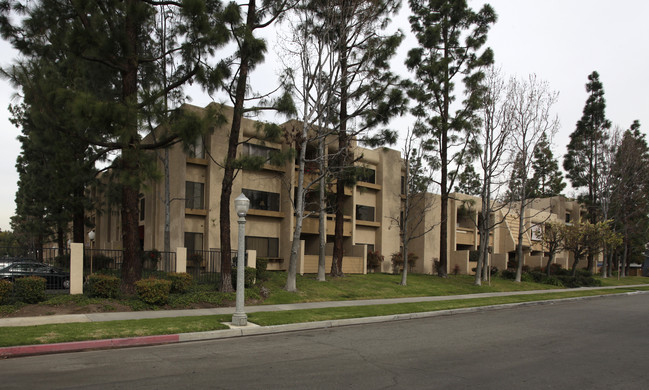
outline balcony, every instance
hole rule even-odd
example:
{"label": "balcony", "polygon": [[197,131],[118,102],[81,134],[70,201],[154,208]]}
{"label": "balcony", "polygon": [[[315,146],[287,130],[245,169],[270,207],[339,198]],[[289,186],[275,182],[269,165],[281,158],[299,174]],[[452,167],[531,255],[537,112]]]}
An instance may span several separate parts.
{"label": "balcony", "polygon": [[[303,220],[302,233],[307,234],[319,234],[319,219],[316,215],[312,217],[308,217]],[[327,214],[326,229],[328,235],[334,235],[335,231],[335,216],[332,214]],[[352,225],[351,216],[345,216],[343,226],[343,236],[350,237],[352,232]]]}

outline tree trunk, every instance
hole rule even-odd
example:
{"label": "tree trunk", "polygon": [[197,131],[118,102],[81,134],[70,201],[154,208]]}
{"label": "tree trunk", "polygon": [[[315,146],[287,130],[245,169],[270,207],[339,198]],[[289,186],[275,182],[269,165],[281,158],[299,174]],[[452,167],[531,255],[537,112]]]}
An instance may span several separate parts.
{"label": "tree trunk", "polygon": [[[524,224],[525,202],[524,196],[522,196],[521,204],[519,211],[519,229],[517,237],[516,257],[517,261],[517,265],[515,281],[517,282],[521,282],[522,275],[522,271],[524,259],[523,246]],[[523,183],[523,194],[525,191],[525,186]]]}
{"label": "tree trunk", "polygon": [[[296,272],[302,227],[304,216],[304,175],[308,132],[306,120],[303,123],[299,159],[298,176],[296,193],[295,220],[295,226],[293,234],[287,278],[285,289],[290,292],[297,292],[296,279]],[[306,112],[304,116],[306,119]]]}
{"label": "tree trunk", "polygon": [[596,266],[595,257],[594,255],[589,253],[587,256],[587,270],[593,274],[597,273],[596,272]]}
{"label": "tree trunk", "polygon": [[165,153],[163,162],[164,168],[165,183],[164,184],[164,210],[165,214],[164,219],[164,238],[163,236],[164,244],[164,252],[171,252],[170,243],[170,221],[171,205],[170,188],[170,184],[169,149],[165,147],[164,153]]}
{"label": "tree trunk", "polygon": [[338,49],[341,73],[340,80],[340,111],[339,115],[340,119],[338,139],[338,165],[336,168],[339,174],[337,178],[336,189],[336,209],[334,247],[331,271],[331,277],[340,277],[344,275],[342,269],[343,256],[344,224],[344,211],[345,195],[344,190],[345,184],[342,175],[347,168],[348,161],[347,157],[349,144],[347,133],[347,109],[348,87],[347,83],[348,71],[347,67],[346,34],[346,29],[343,22],[341,24],[340,39],[341,45]]}
{"label": "tree trunk", "polygon": [[321,177],[319,184],[319,250],[318,271],[317,280],[322,282],[326,281],[325,272],[326,274],[326,239],[327,235],[326,214],[327,213],[326,206],[326,192],[325,190],[326,182],[324,174],[326,168],[325,155],[325,142],[323,136],[319,141],[319,159],[320,157],[319,165]]}
{"label": "tree trunk", "polygon": [[[127,116],[125,120],[125,129],[127,144],[122,147],[121,160],[122,177],[139,177],[139,159],[137,147],[138,143],[138,123],[136,109],[138,93],[138,66],[137,61],[138,33],[139,27],[136,23],[136,18],[133,14],[134,1],[129,1],[126,18],[125,55],[128,59],[125,70],[121,72],[122,82],[122,99],[127,109]],[[139,213],[138,212],[139,188],[127,183],[122,185],[122,228],[124,252],[121,273],[122,277],[121,288],[124,293],[132,295],[135,291],[135,282],[141,278],[142,264],[139,245],[138,222]]]}
{"label": "tree trunk", "polygon": [[555,255],[554,251],[551,251],[547,262],[546,265],[546,274],[547,276],[551,276],[551,264],[553,263],[555,256]]}
{"label": "tree trunk", "polygon": [[575,254],[575,258],[573,262],[572,269],[572,275],[573,277],[577,275],[576,274],[577,266],[580,260],[580,256],[576,256]]}
{"label": "tree trunk", "polygon": [[[250,54],[248,49],[249,43],[248,39],[244,38],[240,52],[242,53],[238,79],[235,94],[235,101],[230,133],[228,141],[228,149],[222,184],[220,211],[221,276],[220,280],[219,291],[224,292],[230,292],[234,291],[232,286],[231,275],[232,266],[231,261],[231,243],[230,208],[232,189],[234,178],[234,171],[233,163],[236,158],[237,148],[239,140],[240,130],[243,115],[248,73],[249,73]],[[250,0],[248,6],[248,11],[246,23],[246,28],[250,29],[256,21],[256,9],[255,0]],[[252,35],[252,30],[248,32]]]}

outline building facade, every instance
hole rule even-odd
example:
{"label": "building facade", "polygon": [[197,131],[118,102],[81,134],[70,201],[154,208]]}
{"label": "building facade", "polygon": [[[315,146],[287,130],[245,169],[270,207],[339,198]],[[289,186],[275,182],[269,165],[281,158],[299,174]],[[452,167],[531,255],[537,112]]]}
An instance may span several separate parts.
{"label": "building facade", "polygon": [[[401,250],[399,221],[403,216],[403,162],[398,151],[386,148],[368,149],[352,144],[356,165],[365,168],[366,174],[353,186],[346,188],[344,207],[344,250],[343,273],[367,273],[367,252],[379,251],[385,259],[377,271],[392,272],[391,255]],[[217,106],[228,120],[187,150],[179,143],[169,149],[169,238],[171,251],[183,246],[190,251],[207,251],[220,249],[219,205],[223,174],[222,163],[226,157],[232,109],[225,106]],[[297,180],[297,166],[294,160],[278,166],[267,164],[258,170],[240,170],[236,175],[232,191],[231,201],[243,192],[251,201],[246,226],[246,250],[256,250],[258,258],[267,258],[269,270],[287,270],[295,224],[293,198]],[[449,202],[448,238],[449,258],[447,272],[472,273],[475,264],[472,252],[477,250],[479,239],[476,223],[480,209],[480,198],[453,193]],[[578,203],[556,197],[536,200],[528,209],[524,239],[525,263],[531,266],[544,266],[544,261],[538,231],[548,221],[571,222],[584,212]],[[424,220],[413,232],[424,233],[409,244],[409,251],[419,256],[412,272],[430,274],[435,272],[434,263],[439,257],[439,195],[426,193],[418,195],[423,201],[418,212]],[[140,239],[143,250],[163,249],[166,223],[165,179],[150,182],[142,191],[140,205]],[[514,255],[519,224],[515,212],[502,209],[493,217],[502,222],[494,231],[490,241],[492,265],[503,270]],[[239,155],[268,157],[275,151],[285,152],[292,146],[287,143],[263,141],[259,139],[260,122],[243,118],[240,137]],[[298,268],[298,273],[317,273],[319,241],[318,214],[314,212],[303,221]],[[121,231],[119,208],[108,208],[90,217],[95,222],[96,248],[121,249]],[[334,215],[330,209],[327,219],[326,270],[330,270],[333,247]],[[237,246],[237,218],[231,202],[231,228],[232,248]],[[569,265],[569,255],[561,252],[555,261],[565,267]],[[306,183],[316,176],[316,167],[306,166]],[[301,123],[289,121],[279,126],[289,132]],[[184,108],[202,116],[206,109],[188,105]],[[325,153],[335,153],[338,143],[332,138]],[[315,146],[309,145],[307,155],[315,153]],[[164,171],[160,160],[159,170]]]}

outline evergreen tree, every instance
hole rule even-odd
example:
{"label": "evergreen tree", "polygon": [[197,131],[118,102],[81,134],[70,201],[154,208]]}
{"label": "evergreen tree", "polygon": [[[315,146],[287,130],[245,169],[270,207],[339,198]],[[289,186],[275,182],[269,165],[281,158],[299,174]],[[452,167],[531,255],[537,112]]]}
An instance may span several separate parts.
{"label": "evergreen tree", "polygon": [[[478,12],[474,12],[464,0],[411,0],[409,4],[412,12],[409,22],[420,47],[409,50],[406,62],[407,67],[414,72],[413,84],[408,94],[417,102],[412,112],[417,119],[414,131],[425,140],[424,147],[432,168],[440,171],[439,185],[441,194],[440,217],[440,276],[446,276],[448,265],[448,199],[458,172],[452,168],[471,160],[470,155],[478,150],[471,142],[479,124],[478,111],[483,103],[484,88],[482,84],[484,77],[483,68],[493,63],[493,54],[490,48],[478,53],[486,41],[489,28],[496,20],[496,15],[491,6],[486,5]],[[455,102],[459,91],[455,91],[456,81],[461,78],[464,85],[465,98],[461,103]]]}
{"label": "evergreen tree", "polygon": [[[334,28],[324,27],[332,33],[325,37],[331,46],[338,64],[339,73],[333,83],[335,90],[334,100],[338,102],[336,116],[332,121],[338,138],[338,149],[332,158],[329,167],[336,178],[335,218],[333,259],[331,269],[331,276],[342,276],[344,211],[347,198],[344,188],[355,183],[357,171],[353,167],[355,157],[351,148],[351,140],[370,129],[385,126],[394,115],[400,114],[403,108],[402,88],[398,87],[399,79],[392,73],[389,61],[394,55],[404,36],[400,31],[389,35],[383,33],[391,17],[398,9],[400,2],[396,0],[361,1],[349,0],[318,0],[313,3],[315,12],[329,15],[326,19]],[[395,141],[395,133],[383,128],[379,136],[366,139],[372,146]]]}
{"label": "evergreen tree", "polygon": [[563,166],[574,189],[586,188],[586,194],[579,198],[586,203],[589,221],[594,224],[598,219],[599,188],[598,183],[602,162],[601,155],[605,148],[605,144],[611,124],[606,118],[605,113],[606,102],[605,102],[603,85],[599,79],[599,74],[595,71],[589,75],[586,90],[589,94],[583,110],[582,118],[577,122],[575,131],[570,135],[570,141],[567,147],[567,152],[564,157]]}
{"label": "evergreen tree", "polygon": [[477,173],[472,165],[466,165],[463,170],[457,177],[457,184],[455,187],[455,191],[463,194],[476,196],[480,196],[482,188],[482,182],[479,174]]}
{"label": "evergreen tree", "polygon": [[[122,290],[133,293],[135,281],[140,278],[142,268],[138,230],[140,184],[153,175],[154,165],[149,151],[166,147],[180,140],[193,143],[200,131],[207,131],[208,126],[197,119],[180,121],[160,130],[156,142],[143,142],[143,135],[152,132],[155,125],[162,123],[168,116],[163,101],[170,95],[182,96],[181,88],[191,81],[199,81],[212,88],[219,84],[227,69],[221,65],[213,69],[206,66],[206,60],[230,38],[222,18],[237,18],[238,5],[231,4],[226,12],[222,12],[220,0],[198,0],[182,2],[168,2],[101,0],[94,1],[62,2],[49,0],[33,1],[3,0],[0,20],[1,32],[26,59],[44,58],[52,61],[55,73],[62,74],[71,71],[70,79],[84,74],[74,74],[75,68],[65,69],[62,64],[83,63],[106,75],[99,80],[111,80],[110,84],[94,89],[86,89],[87,81],[82,82],[83,88],[76,88],[75,83],[56,91],[54,98],[64,100],[69,107],[70,119],[86,129],[85,137],[88,142],[107,151],[119,151],[119,156],[112,163],[112,172],[119,181],[124,255],[122,266]],[[173,24],[168,24],[165,29],[166,47],[155,40],[159,37],[156,15],[162,11],[173,15]],[[165,63],[164,59],[176,59],[180,62],[165,79],[165,83],[161,82],[160,62]],[[59,64],[57,57],[69,59]],[[106,94],[108,88],[113,92]]]}
{"label": "evergreen tree", "polygon": [[[236,170],[246,163],[236,159],[242,120],[245,114],[270,109],[283,113],[294,113],[294,107],[289,95],[285,95],[274,101],[264,108],[259,106],[245,107],[246,102],[250,100],[248,94],[250,90],[249,75],[255,67],[264,61],[266,49],[266,44],[265,40],[254,35],[259,30],[270,25],[292,7],[294,2],[283,0],[262,1],[259,5],[256,0],[250,0],[241,7],[246,9],[245,19],[237,18],[230,24],[230,28],[234,33],[234,37],[237,44],[237,50],[231,62],[238,63],[238,68],[228,90],[233,106],[233,113],[230,132],[228,138],[228,150],[223,166],[223,175],[219,207],[220,219],[221,273],[219,290],[223,292],[229,292],[233,291],[231,279],[231,239],[230,212],[232,189]],[[279,126],[269,125],[264,128],[269,138],[279,136]]]}
{"label": "evergreen tree", "polygon": [[644,134],[640,133],[640,125],[638,121],[634,121],[629,130],[625,131],[620,145],[616,153],[612,168],[614,190],[611,196],[611,211],[623,236],[623,266],[621,271],[624,276],[630,253],[641,252],[649,236],[649,148]]}
{"label": "evergreen tree", "polygon": [[541,198],[557,196],[565,189],[566,185],[563,181],[563,175],[559,168],[557,160],[553,156],[547,136],[545,132],[534,151],[533,158],[531,162],[534,173],[529,184],[532,197]]}

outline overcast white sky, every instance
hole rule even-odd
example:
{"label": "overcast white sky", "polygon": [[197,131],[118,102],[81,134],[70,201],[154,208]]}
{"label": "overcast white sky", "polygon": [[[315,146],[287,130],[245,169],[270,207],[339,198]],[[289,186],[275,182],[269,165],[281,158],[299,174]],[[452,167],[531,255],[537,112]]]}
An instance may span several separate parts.
{"label": "overcast white sky", "polygon": [[[588,75],[594,70],[598,71],[604,86],[607,103],[607,117],[615,125],[627,129],[634,119],[639,119],[644,133],[648,133],[649,125],[649,78],[646,73],[649,62],[649,31],[645,21],[649,13],[649,2],[634,0],[619,0],[615,2],[600,0],[494,0],[489,2],[499,16],[489,35],[488,45],[494,50],[496,62],[506,75],[525,76],[532,73],[549,82],[552,89],[560,92],[556,111],[562,126],[554,141],[555,157],[562,157],[570,135],[581,115],[587,95],[585,89]],[[21,132],[8,121],[7,106],[11,103],[16,91],[4,81],[0,81],[0,221],[0,230],[10,229],[10,218],[14,214],[18,175],[15,169],[16,158],[20,152],[20,146],[16,138]],[[8,43],[0,41],[0,66],[8,66],[12,61],[14,56]],[[408,7],[404,2],[401,14],[394,20],[404,32],[410,31],[407,21]],[[417,43],[410,36],[400,49],[398,64],[402,64],[406,51]],[[261,77],[276,76],[273,66],[276,62],[271,59],[265,68],[259,68],[256,73],[265,72]],[[207,96],[194,96],[193,104],[204,105],[210,101]],[[468,0],[475,10],[485,2]],[[398,65],[398,69],[405,70],[404,66]]]}

